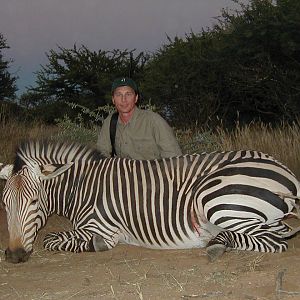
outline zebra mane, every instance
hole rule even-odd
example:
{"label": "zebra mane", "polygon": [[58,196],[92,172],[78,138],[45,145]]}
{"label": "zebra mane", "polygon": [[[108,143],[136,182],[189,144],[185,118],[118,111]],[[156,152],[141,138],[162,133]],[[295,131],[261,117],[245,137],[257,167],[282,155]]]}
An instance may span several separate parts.
{"label": "zebra mane", "polygon": [[13,173],[19,171],[27,162],[32,161],[36,162],[40,165],[53,164],[63,164],[73,162],[87,162],[98,161],[101,159],[105,158],[100,152],[93,148],[88,146],[77,143],[57,142],[52,142],[44,140],[28,140],[23,142],[17,147],[16,154],[14,164]]}

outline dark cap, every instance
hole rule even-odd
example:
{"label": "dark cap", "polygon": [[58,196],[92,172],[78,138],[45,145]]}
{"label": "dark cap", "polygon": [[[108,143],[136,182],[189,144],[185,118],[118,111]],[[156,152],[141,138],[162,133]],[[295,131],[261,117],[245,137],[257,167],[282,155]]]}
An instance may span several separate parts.
{"label": "dark cap", "polygon": [[111,92],[113,93],[116,88],[123,86],[128,86],[132,88],[135,92],[136,93],[138,93],[138,88],[136,83],[131,78],[127,77],[121,77],[123,78],[118,78],[113,81],[112,86]]}

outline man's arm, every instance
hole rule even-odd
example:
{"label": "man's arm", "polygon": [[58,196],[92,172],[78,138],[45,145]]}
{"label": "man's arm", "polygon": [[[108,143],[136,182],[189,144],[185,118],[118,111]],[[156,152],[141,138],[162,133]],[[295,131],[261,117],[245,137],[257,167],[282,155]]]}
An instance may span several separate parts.
{"label": "man's arm", "polygon": [[179,145],[173,130],[168,124],[165,119],[162,118],[159,114],[155,113],[153,121],[154,130],[154,134],[157,144],[159,148],[160,152],[162,158],[177,156],[182,155],[182,152]]}
{"label": "man's arm", "polygon": [[104,121],[99,133],[97,141],[97,149],[106,157],[110,157],[111,155],[112,147],[110,139],[110,125],[111,115],[104,120]]}

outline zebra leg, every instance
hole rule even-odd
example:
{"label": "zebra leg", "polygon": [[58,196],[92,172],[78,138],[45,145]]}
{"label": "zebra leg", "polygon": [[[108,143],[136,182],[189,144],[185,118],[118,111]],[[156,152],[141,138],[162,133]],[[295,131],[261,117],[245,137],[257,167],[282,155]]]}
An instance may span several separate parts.
{"label": "zebra leg", "polygon": [[89,243],[89,247],[90,251],[96,252],[100,251],[104,251],[109,250],[109,249],[103,237],[99,235],[95,234],[92,237],[92,238]]}
{"label": "zebra leg", "polygon": [[113,228],[112,226],[109,231],[96,233],[93,234],[89,244],[90,250],[90,251],[94,251],[96,252],[101,251],[105,251],[111,249],[117,245],[119,241],[120,235],[120,231],[117,227]]}
{"label": "zebra leg", "polygon": [[43,242],[45,249],[53,251],[65,251],[76,252],[95,251],[90,249],[89,241],[92,234],[82,230],[72,230],[74,231],[58,232],[53,232],[46,235]]}
{"label": "zebra leg", "polygon": [[213,238],[207,245],[206,249],[209,261],[211,262],[215,261],[215,260],[223,255],[226,250],[227,252],[230,248],[229,249],[226,245],[219,243],[214,243]]}
{"label": "zebra leg", "polygon": [[284,238],[281,234],[264,229],[269,226],[263,225],[260,229],[250,233],[242,233],[230,231],[224,231],[220,232],[217,236],[210,241],[207,246],[207,253],[211,261],[213,261],[223,254],[223,253],[229,249],[243,250],[263,252],[281,252],[287,250],[288,245]]}
{"label": "zebra leg", "polygon": [[83,252],[90,251],[88,252],[105,251],[111,249],[116,246],[119,240],[119,230],[115,229],[115,231],[110,232],[108,236],[95,233],[85,229],[78,229],[73,231],[59,232],[55,233],[53,232],[46,235],[44,239],[44,248],[48,250],[79,252]]}
{"label": "zebra leg", "polygon": [[300,226],[297,227],[292,229],[288,232],[284,233],[282,236],[287,239],[292,237],[295,236],[299,231],[300,233]]}

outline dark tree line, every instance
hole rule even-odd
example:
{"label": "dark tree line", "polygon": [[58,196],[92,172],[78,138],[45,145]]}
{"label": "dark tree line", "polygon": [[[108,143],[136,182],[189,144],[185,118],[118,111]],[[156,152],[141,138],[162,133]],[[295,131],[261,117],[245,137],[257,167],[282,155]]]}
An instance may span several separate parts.
{"label": "dark tree line", "polygon": [[15,94],[17,90],[16,85],[16,77],[11,75],[8,69],[12,60],[8,60],[4,58],[3,51],[5,49],[9,49],[9,47],[7,44],[6,40],[2,34],[0,32],[0,100],[10,100],[15,98]]}
{"label": "dark tree line", "polygon": [[142,53],[134,57],[132,51],[122,50],[104,51],[91,51],[84,46],[78,47],[75,45],[72,49],[68,49],[61,47],[56,51],[52,50],[47,54],[48,64],[42,67],[36,74],[36,87],[29,88],[27,93],[21,96],[21,104],[31,109],[35,114],[40,114],[44,111],[43,116],[45,120],[50,122],[55,118],[59,118],[66,114],[72,115],[74,112],[66,103],[75,103],[93,110],[100,106],[110,103],[111,96],[110,91],[112,82],[116,77],[134,74],[137,81],[140,81],[147,56]]}
{"label": "dark tree line", "polygon": [[9,71],[10,66],[13,61],[10,59],[6,59],[3,52],[7,49],[10,49],[4,37],[0,32],[0,122],[6,123],[7,119],[12,117],[16,113],[21,113],[22,109],[15,103],[12,101],[15,99],[17,90],[16,83],[17,77],[12,75]]}
{"label": "dark tree line", "polygon": [[157,52],[147,66],[145,74],[144,87],[151,96],[170,108],[174,119],[182,124],[190,121],[202,124],[214,122],[219,118],[230,125],[237,120],[248,122],[259,119],[268,122],[274,122],[284,119],[290,121],[294,120],[299,116],[300,110],[300,35],[296,33],[300,31],[300,0],[278,0],[276,4],[266,0],[252,0],[249,5],[242,5],[239,12],[233,13],[223,10],[218,24],[213,29],[196,34],[192,33],[187,35],[185,39],[175,38]]}
{"label": "dark tree line", "polygon": [[50,122],[66,113],[72,113],[66,102],[76,103],[92,109],[110,103],[110,90],[112,80],[119,76],[132,76],[139,84],[144,98],[159,107],[162,113],[178,126],[203,125],[212,125],[221,121],[228,126],[238,121],[248,123],[254,120],[275,123],[279,120],[294,121],[300,116],[300,0],[252,0],[247,4],[239,3],[241,8],[236,11],[223,10],[215,25],[198,33],[191,32],[183,37],[168,38],[168,42],[157,51],[151,54],[131,50],[91,51],[84,46],[67,49],[60,47],[55,51],[51,49],[47,55],[49,62],[36,73],[36,84],[21,97],[20,104],[32,112],[33,117],[40,117]]}

